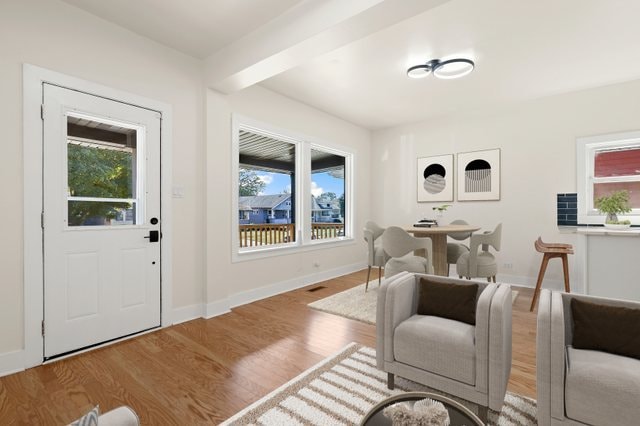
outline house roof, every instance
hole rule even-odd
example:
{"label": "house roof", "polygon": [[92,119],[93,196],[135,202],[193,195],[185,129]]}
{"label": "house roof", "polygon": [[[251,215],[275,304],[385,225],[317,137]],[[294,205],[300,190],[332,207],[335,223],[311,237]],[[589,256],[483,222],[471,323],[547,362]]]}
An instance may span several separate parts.
{"label": "house roof", "polygon": [[287,200],[292,196],[289,194],[278,194],[274,195],[243,196],[239,196],[239,206],[244,206],[242,205],[250,206],[251,209],[272,209],[283,203],[283,202]]}

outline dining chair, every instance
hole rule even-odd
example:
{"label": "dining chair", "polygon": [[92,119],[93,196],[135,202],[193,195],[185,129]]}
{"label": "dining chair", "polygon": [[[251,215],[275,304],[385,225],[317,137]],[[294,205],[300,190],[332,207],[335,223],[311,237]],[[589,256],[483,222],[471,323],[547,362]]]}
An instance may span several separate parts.
{"label": "dining chair", "polygon": [[[393,226],[386,229],[382,236],[383,249],[388,259],[385,265],[385,279],[404,271],[418,273],[422,273],[433,274],[433,255],[432,242],[431,238],[425,237],[413,237],[400,227]],[[423,255],[416,255],[412,252],[416,252]]]}
{"label": "dining chair", "polygon": [[368,285],[370,278],[372,267],[378,267],[378,272],[379,286],[381,282],[382,268],[385,266],[386,258],[382,245],[382,241],[381,237],[385,230],[374,222],[368,220],[365,224],[364,233],[364,238],[367,243],[367,247],[368,255],[367,253],[368,270],[365,288],[365,293],[368,289]]}
{"label": "dining chair", "polygon": [[[449,275],[449,269],[451,264],[456,264],[459,257],[464,254],[469,252],[469,248],[466,244],[451,242],[447,242],[447,275]],[[471,236],[472,232],[457,232],[455,233],[449,233],[448,236],[455,240],[459,241],[463,241],[467,239]],[[468,225],[468,222],[461,220],[455,220],[450,223],[450,225]]]}
{"label": "dining chair", "polygon": [[493,254],[489,253],[489,246],[493,247],[496,251],[500,251],[502,224],[500,222],[493,231],[486,232],[482,234],[473,234],[470,238],[470,251],[460,256],[456,264],[457,273],[460,278],[465,277],[468,279],[475,278],[487,278],[488,281],[496,282],[497,266],[497,262]]}

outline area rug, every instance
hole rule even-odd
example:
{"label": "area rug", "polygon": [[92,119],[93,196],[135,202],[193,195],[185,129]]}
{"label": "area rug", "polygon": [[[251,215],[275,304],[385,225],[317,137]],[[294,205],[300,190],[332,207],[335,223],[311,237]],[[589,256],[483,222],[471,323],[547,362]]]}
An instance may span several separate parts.
{"label": "area rug", "polygon": [[[371,324],[375,324],[376,318],[377,291],[379,287],[377,280],[371,280],[367,292],[364,291],[365,287],[364,283],[350,289],[319,300],[307,305],[311,308],[320,311],[352,319]],[[518,291],[512,291],[512,304],[518,296]]]}
{"label": "area rug", "polygon": [[[387,374],[376,368],[374,349],[352,343],[339,352],[316,365],[222,423],[224,425],[357,425],[367,412],[380,401],[392,395],[405,391],[434,391],[424,386],[396,376],[396,389],[389,391],[386,385]],[[489,412],[488,424],[499,426],[536,426],[536,401],[532,399],[508,392],[501,412]],[[478,405],[446,395],[465,405],[473,412],[478,413]]]}

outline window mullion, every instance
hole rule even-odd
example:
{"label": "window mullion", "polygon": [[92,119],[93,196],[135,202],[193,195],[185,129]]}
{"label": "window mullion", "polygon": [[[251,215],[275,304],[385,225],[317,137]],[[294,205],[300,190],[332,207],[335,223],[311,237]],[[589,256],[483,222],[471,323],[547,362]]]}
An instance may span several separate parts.
{"label": "window mullion", "polygon": [[299,177],[297,180],[298,196],[298,214],[299,220],[297,220],[297,235],[302,237],[301,244],[307,244],[312,241],[311,224],[311,182],[311,148],[309,143],[305,142],[299,142],[297,152],[296,172]]}

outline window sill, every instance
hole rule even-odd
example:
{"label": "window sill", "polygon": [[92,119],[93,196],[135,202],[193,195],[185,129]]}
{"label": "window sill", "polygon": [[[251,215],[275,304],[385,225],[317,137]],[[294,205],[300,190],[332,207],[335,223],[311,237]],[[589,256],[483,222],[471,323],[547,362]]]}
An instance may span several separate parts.
{"label": "window sill", "polygon": [[266,247],[239,252],[234,250],[232,257],[232,263],[236,263],[272,257],[289,255],[312,251],[347,246],[356,244],[356,240],[352,237],[346,237],[338,239],[333,239],[325,241],[314,241],[305,245],[293,245],[274,247]]}

